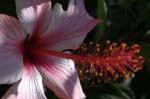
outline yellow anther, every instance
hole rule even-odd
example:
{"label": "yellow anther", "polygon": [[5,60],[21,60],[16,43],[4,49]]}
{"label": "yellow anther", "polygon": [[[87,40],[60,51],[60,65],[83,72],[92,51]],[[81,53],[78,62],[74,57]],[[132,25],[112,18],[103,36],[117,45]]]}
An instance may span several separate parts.
{"label": "yellow anther", "polygon": [[100,52],[100,48],[96,48],[96,51],[99,52]]}
{"label": "yellow anther", "polygon": [[115,42],[111,45],[116,46],[118,44]]}
{"label": "yellow anther", "polygon": [[83,71],[81,70],[78,72],[81,74],[83,74]]}
{"label": "yellow anther", "polygon": [[103,76],[103,74],[101,73],[99,73],[99,76]]}
{"label": "yellow anther", "polygon": [[89,73],[89,72],[88,68],[85,72],[85,73]]}
{"label": "yellow anther", "polygon": [[93,41],[91,41],[90,40],[89,45],[93,45]]}
{"label": "yellow anther", "polygon": [[96,70],[95,75],[96,76],[98,76],[98,72]]}
{"label": "yellow anther", "polygon": [[125,48],[127,45],[126,43],[121,43],[121,46]]}
{"label": "yellow anther", "polygon": [[100,63],[98,59],[96,59],[95,62],[98,66]]}
{"label": "yellow anther", "polygon": [[111,43],[109,39],[108,41],[107,39],[106,44],[110,44]]}
{"label": "yellow anther", "polygon": [[133,65],[133,68],[137,68],[137,65]]}
{"label": "yellow anther", "polygon": [[128,72],[125,76],[125,78],[128,78],[130,76],[130,72]]}
{"label": "yellow anther", "polygon": [[115,70],[113,68],[111,71],[112,74],[115,74]]}
{"label": "yellow anther", "polygon": [[87,51],[87,48],[85,47],[81,50],[86,51]]}
{"label": "yellow anther", "polygon": [[137,68],[132,71],[135,72],[136,72],[142,68],[138,68],[137,66]]}
{"label": "yellow anther", "polygon": [[111,51],[114,49],[110,46],[109,49]]}
{"label": "yellow anther", "polygon": [[124,70],[122,73],[123,73],[124,75],[128,73]]}
{"label": "yellow anther", "polygon": [[86,46],[86,43],[83,43],[83,46]]}
{"label": "yellow anther", "polygon": [[138,49],[137,48],[136,53],[139,53],[141,51]]}
{"label": "yellow anther", "polygon": [[120,76],[117,74],[116,73],[115,78],[118,78]]}
{"label": "yellow anther", "polygon": [[97,42],[96,47],[100,47],[100,44],[98,43]]}

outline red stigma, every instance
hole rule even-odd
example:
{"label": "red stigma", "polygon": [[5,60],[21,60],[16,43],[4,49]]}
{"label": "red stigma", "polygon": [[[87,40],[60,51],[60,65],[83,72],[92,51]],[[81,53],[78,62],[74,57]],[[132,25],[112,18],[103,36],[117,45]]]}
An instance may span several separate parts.
{"label": "red stigma", "polygon": [[76,54],[89,57],[89,56],[96,57],[95,59],[92,59],[96,61],[86,62],[84,60],[76,61],[76,65],[78,69],[80,74],[80,78],[86,80],[84,79],[90,80],[92,84],[96,83],[105,82],[112,80],[116,80],[118,78],[127,78],[132,72],[136,72],[141,69],[144,61],[144,58],[141,56],[137,56],[137,55],[140,51],[140,46],[136,44],[131,46],[132,47],[128,47],[126,43],[122,43],[120,44],[116,43],[112,43],[109,41],[107,41],[105,48],[100,47],[100,44],[95,44],[92,42],[91,42],[88,44],[85,43],[80,46],[75,52]]}

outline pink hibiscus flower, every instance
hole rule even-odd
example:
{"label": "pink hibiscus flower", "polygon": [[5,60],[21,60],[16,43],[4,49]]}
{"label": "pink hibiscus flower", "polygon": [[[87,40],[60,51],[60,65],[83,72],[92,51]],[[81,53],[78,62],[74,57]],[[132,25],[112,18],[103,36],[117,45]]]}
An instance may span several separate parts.
{"label": "pink hibiscus flower", "polygon": [[10,84],[15,83],[6,93],[1,99],[46,99],[44,92],[43,84],[54,92],[59,98],[64,99],[82,99],[86,97],[81,87],[77,71],[72,60],[68,59],[70,54],[63,54],[61,51],[78,47],[87,34],[93,27],[99,23],[99,21],[89,16],[84,7],[84,0],[69,0],[68,8],[64,11],[61,4],[57,3],[54,6],[52,11],[51,4],[51,0],[16,0],[16,4],[17,14],[20,21],[10,16],[5,15],[1,14],[0,17],[0,84]]}

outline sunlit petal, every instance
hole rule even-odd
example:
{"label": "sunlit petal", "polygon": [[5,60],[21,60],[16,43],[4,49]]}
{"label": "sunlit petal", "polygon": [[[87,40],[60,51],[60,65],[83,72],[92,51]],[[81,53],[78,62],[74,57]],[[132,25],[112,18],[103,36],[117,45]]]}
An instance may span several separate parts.
{"label": "sunlit petal", "polygon": [[[43,44],[41,45],[46,45],[50,47],[52,48],[50,49],[57,51],[61,51],[65,49],[75,48],[76,47],[80,45],[80,44],[84,39],[88,32],[96,26],[100,21],[95,19],[89,15],[88,14],[85,9],[83,0],[79,0],[73,1],[75,0],[70,0],[68,8],[66,11],[63,10],[62,5],[57,3],[54,7],[52,14],[52,17],[51,22],[49,26],[49,28],[47,32],[42,35],[44,35],[42,39],[38,41]],[[74,41],[71,43],[72,39]],[[62,46],[60,47],[55,47],[57,46]],[[61,47],[64,46],[65,44],[65,47]]]}
{"label": "sunlit petal", "polygon": [[[51,1],[49,0],[15,0],[16,2],[17,13],[19,18],[23,25],[25,29],[28,33],[32,33],[37,36],[39,34],[44,32],[47,28],[50,22],[51,14]],[[35,33],[37,34],[34,34]]]}
{"label": "sunlit petal", "polygon": [[47,65],[39,66],[38,69],[42,75],[44,80],[44,84],[53,91],[54,91],[55,94],[62,99],[84,99],[85,97],[85,96],[81,87],[79,79],[78,74],[74,66],[74,65],[73,61],[65,59],[59,58],[48,58],[50,59],[44,61],[49,64]]}

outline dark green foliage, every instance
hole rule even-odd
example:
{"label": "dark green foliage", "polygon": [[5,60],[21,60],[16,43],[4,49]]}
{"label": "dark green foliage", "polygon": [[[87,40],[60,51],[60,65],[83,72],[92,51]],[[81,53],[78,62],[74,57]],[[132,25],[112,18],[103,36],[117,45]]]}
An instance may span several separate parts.
{"label": "dark green foliage", "polygon": [[95,86],[94,85],[89,87],[85,88],[85,93],[87,93],[87,99],[135,99],[134,95],[133,94],[130,89],[126,88],[128,87],[123,87],[121,84],[109,83],[105,83],[107,84],[103,84]]}

